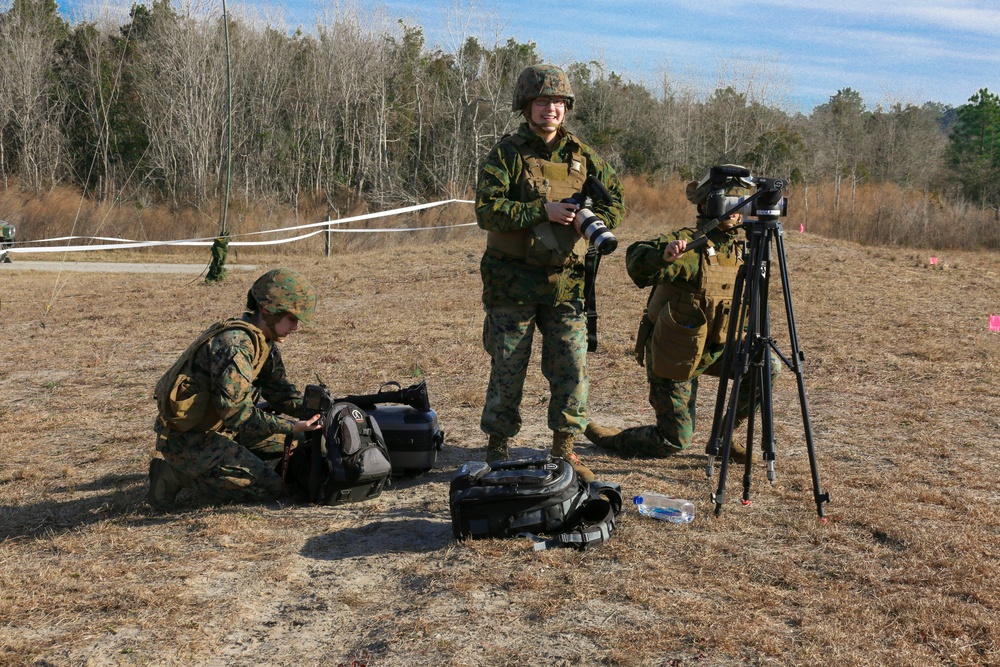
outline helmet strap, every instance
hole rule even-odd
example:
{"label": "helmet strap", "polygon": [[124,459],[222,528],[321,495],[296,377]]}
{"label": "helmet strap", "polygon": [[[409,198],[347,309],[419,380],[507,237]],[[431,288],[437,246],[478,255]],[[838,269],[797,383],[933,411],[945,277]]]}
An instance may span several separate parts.
{"label": "helmet strap", "polygon": [[276,339],[275,328],[277,323],[285,316],[284,312],[274,314],[263,312],[262,314],[262,318],[268,330],[265,333],[269,339]]}
{"label": "helmet strap", "polygon": [[[525,120],[530,130],[537,135],[544,138],[550,133],[542,130],[541,126],[531,120],[530,113],[525,115]],[[564,123],[559,123],[555,129],[554,133],[550,138],[545,140],[549,143],[551,149],[554,141],[560,136],[560,131],[564,128]]]}
{"label": "helmet strap", "polygon": [[262,309],[251,312],[251,323],[260,328],[268,340],[273,340],[276,338],[275,333],[276,324],[281,320],[285,313],[273,314],[268,313]]}

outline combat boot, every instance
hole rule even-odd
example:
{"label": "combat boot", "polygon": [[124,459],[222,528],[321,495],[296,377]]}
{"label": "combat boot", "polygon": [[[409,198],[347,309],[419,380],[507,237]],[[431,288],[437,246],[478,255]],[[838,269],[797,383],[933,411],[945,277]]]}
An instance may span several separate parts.
{"label": "combat boot", "polygon": [[747,449],[742,443],[736,442],[731,442],[730,449],[729,459],[731,463],[744,463],[746,460]]}
{"label": "combat boot", "polygon": [[150,461],[149,472],[149,487],[148,501],[151,506],[158,510],[165,511],[173,509],[175,505],[175,499],[181,489],[191,485],[190,477],[178,471],[163,459],[155,458]]}
{"label": "combat boot", "polygon": [[594,481],[596,478],[593,472],[583,464],[577,455],[573,452],[574,434],[570,433],[553,432],[553,444],[551,453],[553,457],[563,458],[570,463],[579,478],[588,484]]}
{"label": "combat boot", "polygon": [[487,446],[486,457],[487,463],[505,460],[509,457],[509,442],[507,438],[490,434]]}
{"label": "combat boot", "polygon": [[591,421],[586,428],[585,435],[592,443],[600,447],[613,450],[619,449],[616,437],[620,432],[619,430],[601,426]]}

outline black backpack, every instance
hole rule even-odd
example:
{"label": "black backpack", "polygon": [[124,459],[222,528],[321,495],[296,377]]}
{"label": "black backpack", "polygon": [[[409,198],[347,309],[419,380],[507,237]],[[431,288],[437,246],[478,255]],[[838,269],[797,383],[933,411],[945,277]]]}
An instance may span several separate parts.
{"label": "black backpack", "polygon": [[[456,539],[523,536],[533,539],[535,551],[559,546],[570,546],[581,549],[608,541],[616,526],[616,518],[622,507],[622,492],[619,484],[597,481],[588,484],[579,479],[571,465],[563,459],[547,456],[543,458],[501,461],[493,463],[473,462],[463,464],[454,475],[450,487],[450,503],[453,533]],[[539,532],[549,537],[538,537]]]}
{"label": "black backpack", "polygon": [[385,441],[377,423],[360,407],[348,402],[336,402],[326,409],[323,417],[324,429],[306,433],[306,439],[288,455],[286,482],[294,484],[296,495],[304,495],[306,500],[317,504],[330,505],[366,500],[379,496],[390,479],[391,465]]}

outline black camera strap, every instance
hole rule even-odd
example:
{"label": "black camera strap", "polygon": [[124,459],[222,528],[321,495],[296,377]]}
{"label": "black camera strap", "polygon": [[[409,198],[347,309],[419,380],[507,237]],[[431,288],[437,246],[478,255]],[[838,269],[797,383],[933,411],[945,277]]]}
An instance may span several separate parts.
{"label": "black camera strap", "polygon": [[587,347],[589,353],[597,350],[597,321],[598,317],[596,305],[596,280],[601,256],[593,246],[588,246],[585,259],[584,301],[587,319]]}

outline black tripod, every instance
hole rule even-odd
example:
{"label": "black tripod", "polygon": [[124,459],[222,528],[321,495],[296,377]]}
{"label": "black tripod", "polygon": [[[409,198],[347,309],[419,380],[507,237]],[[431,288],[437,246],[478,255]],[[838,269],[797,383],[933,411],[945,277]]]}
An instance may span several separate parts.
{"label": "black tripod", "polygon": [[[748,505],[756,414],[754,407],[760,401],[761,445],[769,482],[773,483],[775,478],[775,448],[771,367],[771,350],[795,374],[811,472],[814,498],[820,519],[825,522],[823,503],[830,501],[829,494],[821,491],[802,372],[803,355],[798,345],[783,239],[784,232],[778,217],[784,213],[785,198],[780,195],[785,181],[755,177],[758,190],[743,205],[745,211],[752,204],[757,220],[749,220],[743,225],[747,238],[744,267],[737,278],[719,385],[711,436],[705,452],[708,456],[706,474],[713,477],[716,456],[721,456],[721,466],[717,491],[711,497],[715,505],[715,515],[719,516],[723,507],[732,440],[742,388],[748,411],[746,451],[743,482],[743,503]],[[768,291],[772,265],[772,240],[777,251],[777,265],[780,273],[791,348],[791,359],[783,355],[771,337],[768,303]]]}

